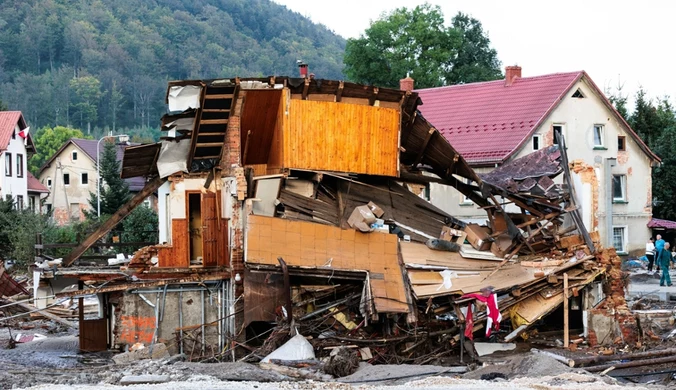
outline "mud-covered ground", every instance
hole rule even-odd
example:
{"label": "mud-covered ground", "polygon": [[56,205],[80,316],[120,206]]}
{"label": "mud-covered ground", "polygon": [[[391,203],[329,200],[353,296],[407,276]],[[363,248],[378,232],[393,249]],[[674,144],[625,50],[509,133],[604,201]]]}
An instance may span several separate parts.
{"label": "mud-covered ground", "polygon": [[[16,345],[15,349],[0,349],[0,389],[7,389],[175,389],[179,390],[230,389],[381,389],[396,390],[403,389],[593,389],[658,388],[669,388],[658,384],[637,385],[623,384],[608,376],[592,375],[581,369],[573,369],[551,358],[530,353],[504,354],[485,359],[488,365],[462,375],[444,372],[448,367],[399,365],[383,366],[373,366],[363,363],[356,373],[331,382],[301,381],[246,363],[189,363],[176,356],[161,360],[144,360],[122,365],[115,365],[110,358],[111,353],[95,354],[79,354],[77,350],[77,335],[65,333],[61,334],[48,334],[46,339]],[[121,386],[124,378],[149,375],[164,378],[165,383]],[[4,348],[8,335],[6,330],[0,333],[0,342]]]}

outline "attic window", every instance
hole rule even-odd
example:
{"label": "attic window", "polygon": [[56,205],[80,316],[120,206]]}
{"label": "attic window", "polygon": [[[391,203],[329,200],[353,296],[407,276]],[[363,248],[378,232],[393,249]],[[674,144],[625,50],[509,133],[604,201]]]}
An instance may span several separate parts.
{"label": "attic window", "polygon": [[572,98],[585,98],[585,97],[581,91],[580,89],[577,89],[575,93],[572,96]]}
{"label": "attic window", "polygon": [[626,137],[624,136],[618,136],[618,151],[626,151]]}
{"label": "attic window", "polygon": [[77,161],[78,157],[78,153],[75,151],[73,151],[72,154],[72,161]]}
{"label": "attic window", "polygon": [[540,135],[536,134],[537,135],[533,135],[532,140],[532,150],[535,151],[539,150],[541,147],[541,139]]}

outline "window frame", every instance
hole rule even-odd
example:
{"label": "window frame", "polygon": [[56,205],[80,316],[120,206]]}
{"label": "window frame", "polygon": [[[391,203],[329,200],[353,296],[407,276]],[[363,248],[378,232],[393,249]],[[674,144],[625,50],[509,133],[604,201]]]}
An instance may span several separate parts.
{"label": "window frame", "polygon": [[16,164],[16,168],[17,176],[18,178],[22,178],[24,177],[23,158],[23,154],[16,153],[16,158],[15,160]]}
{"label": "window frame", "polygon": [[[542,138],[541,134],[533,134],[532,138],[531,139],[531,147],[533,151],[536,151],[542,149]],[[535,144],[537,139],[537,142],[538,148],[535,148]]]}
{"label": "window frame", "polygon": [[[612,203],[627,203],[627,174],[613,174],[612,177],[613,182],[612,183]],[[615,197],[615,178],[618,177],[621,179],[620,187],[622,194],[621,198]]]}
{"label": "window frame", "polygon": [[36,211],[36,201],[35,196],[30,196],[29,194],[28,199],[28,205],[30,210],[34,212]]}
{"label": "window frame", "polygon": [[[626,136],[619,135],[618,138],[618,151],[625,151],[627,150],[626,137]],[[622,144],[622,148],[620,148],[620,141]]]}
{"label": "window frame", "polygon": [[[81,172],[80,175],[80,185],[83,186],[88,186],[89,182],[88,176],[88,172]],[[86,176],[86,181],[85,178],[85,174]]]}
{"label": "window frame", "polygon": [[[599,150],[607,150],[606,146],[605,145],[605,125],[603,124],[594,124],[592,130],[592,138],[593,148]],[[596,144],[596,133],[597,129],[599,130],[599,134],[600,144]]]}
{"label": "window frame", "polygon": [[63,180],[64,186],[70,186],[70,174],[68,173],[63,173]]}
{"label": "window frame", "polygon": [[47,187],[51,189],[52,187],[52,179],[51,177],[47,177],[46,179],[46,183]]}
{"label": "window frame", "polygon": [[[462,192],[458,191],[460,195],[461,196],[459,205],[462,206],[469,206],[474,205],[474,202],[468,197],[464,194]],[[471,185],[472,180],[467,178],[462,178],[462,180],[465,184],[470,185]]]}
{"label": "window frame", "polygon": [[565,123],[552,123],[551,130],[552,128],[552,145],[558,145],[558,143],[556,139],[556,127],[560,128],[560,133],[563,137],[565,142],[566,137],[565,130],[566,128]]}
{"label": "window frame", "polygon": [[78,159],[78,155],[77,151],[72,151],[71,154],[71,160],[73,161],[77,161]]}
{"label": "window frame", "polygon": [[5,152],[5,176],[8,177],[12,177],[12,154],[9,152]]}
{"label": "window frame", "polygon": [[[613,246],[618,254],[627,254],[628,226],[626,225],[613,225],[612,228],[612,238]],[[618,249],[615,245],[615,230],[617,229],[621,229],[622,231],[622,248]]]}
{"label": "window frame", "polygon": [[17,210],[23,210],[24,208],[24,202],[23,195],[17,195],[16,198],[16,206]]}

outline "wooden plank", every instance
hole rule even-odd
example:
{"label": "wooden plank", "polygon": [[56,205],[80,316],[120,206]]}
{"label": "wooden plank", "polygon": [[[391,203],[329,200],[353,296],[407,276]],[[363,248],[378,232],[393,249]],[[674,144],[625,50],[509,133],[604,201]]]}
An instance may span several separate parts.
{"label": "wooden plank", "polygon": [[69,321],[65,320],[58,316],[50,313],[45,309],[38,309],[31,305],[22,302],[18,302],[9,297],[5,297],[4,300],[10,303],[14,303],[17,306],[29,312],[38,312],[42,315],[49,319],[71,328],[77,328],[77,325]]}
{"label": "wooden plank", "polygon": [[91,234],[77,247],[72,250],[68,255],[64,257],[63,266],[65,267],[69,266],[96,242],[100,239],[118,224],[149,196],[157,190],[168,179],[157,177],[145,184],[144,188],[133,197],[97,229]]}
{"label": "wooden plank", "polygon": [[569,335],[569,310],[568,287],[568,274],[564,272],[563,277],[563,317],[564,324],[563,322],[564,340],[564,348],[568,348],[570,340]]}
{"label": "wooden plank", "polygon": [[[204,119],[200,120],[200,126],[207,125],[226,124],[228,123],[228,119]],[[199,133],[200,135],[203,133]]]}
{"label": "wooden plank", "polygon": [[235,94],[206,94],[204,98],[208,100],[221,99],[233,99],[234,95]]}
{"label": "wooden plank", "polygon": [[201,208],[202,226],[203,254],[203,267],[212,267],[218,265],[218,241],[220,217],[217,213],[217,206],[216,204],[217,196],[221,196],[219,191],[218,194],[208,191],[202,194]]}
{"label": "wooden plank", "polygon": [[206,142],[202,143],[198,143],[195,145],[199,148],[200,147],[222,147],[224,143],[225,142]]}
{"label": "wooden plank", "polygon": [[387,108],[328,102],[297,100],[292,99],[289,103],[288,123],[285,127],[283,145],[283,166],[287,168],[348,172],[398,177],[398,172],[400,114],[398,110]]}
{"label": "wooden plank", "polygon": [[184,218],[179,219],[172,219],[172,239],[171,246],[167,247],[160,247],[158,253],[158,267],[175,268],[185,268],[189,267],[189,246],[188,221]]}

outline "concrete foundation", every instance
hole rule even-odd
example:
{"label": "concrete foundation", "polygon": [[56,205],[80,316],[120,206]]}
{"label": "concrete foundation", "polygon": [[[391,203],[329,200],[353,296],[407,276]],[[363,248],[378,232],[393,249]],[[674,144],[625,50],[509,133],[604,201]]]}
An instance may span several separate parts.
{"label": "concrete foundation", "polygon": [[219,353],[227,343],[229,325],[228,308],[226,301],[228,281],[220,283],[212,283],[204,285],[191,284],[173,285],[166,288],[137,290],[126,292],[111,300],[114,310],[112,346],[123,350],[136,343],[147,345],[155,343],[164,343],[171,354],[182,353],[195,356],[209,356]]}

